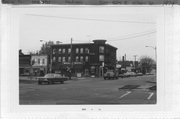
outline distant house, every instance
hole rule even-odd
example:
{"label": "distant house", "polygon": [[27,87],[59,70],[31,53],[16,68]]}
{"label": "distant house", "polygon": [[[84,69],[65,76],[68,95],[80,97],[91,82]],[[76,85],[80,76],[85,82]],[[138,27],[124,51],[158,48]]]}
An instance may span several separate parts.
{"label": "distant house", "polygon": [[31,57],[32,71],[33,75],[38,76],[42,76],[48,72],[48,56],[46,55],[32,55]]}

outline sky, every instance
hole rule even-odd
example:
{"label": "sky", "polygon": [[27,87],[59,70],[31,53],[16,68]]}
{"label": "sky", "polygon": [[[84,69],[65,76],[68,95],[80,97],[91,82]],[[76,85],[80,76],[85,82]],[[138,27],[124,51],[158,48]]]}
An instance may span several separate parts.
{"label": "sky", "polygon": [[156,46],[156,17],[148,11],[149,10],[143,9],[128,9],[113,7],[80,7],[62,7],[58,8],[44,8],[28,9],[24,10],[20,18],[20,48],[24,53],[33,52],[39,50],[43,42],[40,42],[40,40],[47,41],[59,41],[63,43],[70,43],[70,39],[72,38],[74,43],[87,43],[91,42],[96,39],[103,39],[107,40],[107,43],[118,48],[117,53],[117,59],[120,60],[122,56],[126,54],[128,60],[134,60],[134,55],[137,55],[136,59],[139,60],[139,58],[145,55],[151,57],[155,60],[155,53],[153,48],[144,46]]}

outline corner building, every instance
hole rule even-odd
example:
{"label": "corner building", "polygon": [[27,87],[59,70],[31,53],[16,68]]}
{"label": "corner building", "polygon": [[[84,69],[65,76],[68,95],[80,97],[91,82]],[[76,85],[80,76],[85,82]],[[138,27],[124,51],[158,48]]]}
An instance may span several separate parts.
{"label": "corner building", "polygon": [[[106,40],[93,40],[93,43],[77,43],[70,45],[72,44],[60,44],[52,45],[51,48],[51,54],[50,58],[52,63],[52,72],[65,73],[67,68],[72,68],[72,74],[75,76],[77,76],[77,74],[81,74],[83,76],[95,76],[97,77],[102,76],[106,69],[114,69],[116,66],[116,52],[117,48],[108,44],[106,44]],[[72,48],[72,52],[71,50]]]}

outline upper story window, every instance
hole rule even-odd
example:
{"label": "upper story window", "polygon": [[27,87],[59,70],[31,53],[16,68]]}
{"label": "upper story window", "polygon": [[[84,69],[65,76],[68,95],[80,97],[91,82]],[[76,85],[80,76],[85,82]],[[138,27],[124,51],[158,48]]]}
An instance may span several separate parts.
{"label": "upper story window", "polygon": [[70,55],[71,51],[71,48],[68,48],[68,52]]}
{"label": "upper story window", "polygon": [[43,57],[42,62],[42,64],[45,64],[45,59]]}
{"label": "upper story window", "polygon": [[76,53],[79,53],[79,48],[76,48]]}
{"label": "upper story window", "polygon": [[63,48],[62,52],[65,53],[65,48]]}
{"label": "upper story window", "polygon": [[99,55],[99,61],[104,61],[104,55]]}
{"label": "upper story window", "polygon": [[61,47],[58,51],[60,55],[62,51],[61,49]]}
{"label": "upper story window", "polygon": [[82,55],[80,58],[81,63],[82,62],[83,62],[84,59]]}
{"label": "upper story window", "polygon": [[38,59],[38,64],[40,64],[40,59]]}
{"label": "upper story window", "polygon": [[89,59],[87,55],[85,58],[85,62],[88,62]]}
{"label": "upper story window", "polygon": [[85,48],[85,53],[89,53],[89,48]]}
{"label": "upper story window", "polygon": [[99,49],[99,53],[104,53],[104,46],[100,46]]}
{"label": "upper story window", "polygon": [[57,61],[56,60],[56,57],[53,57],[53,62]]}
{"label": "upper story window", "polygon": [[63,57],[62,60],[64,63],[66,61],[65,57]]}
{"label": "upper story window", "polygon": [[53,54],[57,53],[56,52],[56,49],[53,49]]}
{"label": "upper story window", "polygon": [[83,48],[81,48],[80,51],[80,53],[83,53]]}
{"label": "upper story window", "polygon": [[71,62],[71,57],[69,55],[68,60],[68,62]]}
{"label": "upper story window", "polygon": [[79,62],[79,58],[80,57],[76,56],[76,62]]}
{"label": "upper story window", "polygon": [[58,60],[58,62],[61,62],[61,57],[59,57]]}

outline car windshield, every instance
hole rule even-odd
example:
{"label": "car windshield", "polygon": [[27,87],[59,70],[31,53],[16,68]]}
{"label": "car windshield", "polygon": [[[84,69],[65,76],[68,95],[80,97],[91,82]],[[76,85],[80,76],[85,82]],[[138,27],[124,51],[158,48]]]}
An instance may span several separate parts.
{"label": "car windshield", "polygon": [[47,74],[43,77],[48,78],[58,78],[63,77],[59,74],[54,74],[50,73],[52,74]]}

